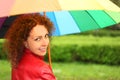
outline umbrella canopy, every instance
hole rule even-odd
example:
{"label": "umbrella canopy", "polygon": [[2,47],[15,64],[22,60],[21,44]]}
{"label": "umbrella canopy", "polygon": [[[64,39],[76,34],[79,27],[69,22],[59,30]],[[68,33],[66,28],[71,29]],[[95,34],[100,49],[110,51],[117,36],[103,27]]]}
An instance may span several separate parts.
{"label": "umbrella canopy", "polygon": [[98,29],[110,26],[116,24],[120,22],[120,13],[116,12],[107,11],[99,10],[78,10],[76,11],[64,11],[48,12],[47,11],[46,16],[50,18],[54,24],[56,28],[55,33],[54,31],[53,35],[62,35],[74,33],[84,32],[85,31]]}
{"label": "umbrella canopy", "polygon": [[120,8],[113,3],[109,0],[73,0],[75,1],[71,0],[10,0],[6,2],[5,0],[0,0],[0,17],[6,17],[4,16],[14,15],[27,13],[38,12],[44,11],[46,12],[51,11],[66,10],[105,10],[120,11]]}
{"label": "umbrella canopy", "polygon": [[[6,2],[5,0],[1,0],[0,2],[0,29],[2,29],[1,27],[2,27],[5,20],[10,16],[22,14],[28,13],[39,12],[46,12],[47,16],[52,20],[56,28],[56,31],[52,34],[55,35],[62,35],[64,34],[75,33],[90,30],[101,28],[115,24],[120,22],[118,17],[120,16],[120,8],[112,2],[109,0],[74,0],[10,0]],[[115,12],[110,12],[110,11],[114,11]],[[65,17],[60,17],[60,16],[64,16]],[[67,32],[66,30],[67,28]]]}
{"label": "umbrella canopy", "polygon": [[[75,11],[58,11],[50,12],[46,12],[46,16],[52,21],[55,27],[55,31],[53,33],[54,36],[56,36],[70,34],[83,32],[85,31],[94,30],[107,27],[118,23],[120,22],[120,17],[119,19],[120,13],[118,12],[107,11],[101,10],[75,10],[77,11],[73,10]],[[12,17],[8,17],[0,18],[1,24],[2,25],[0,31],[0,37],[3,37],[7,30],[11,24],[12,22],[17,16],[10,16]],[[43,14],[43,12],[40,12],[40,14]]]}
{"label": "umbrella canopy", "polygon": [[0,38],[3,38],[6,32],[9,28],[12,23],[17,17],[18,16],[9,16],[11,17],[6,17],[0,18]]}

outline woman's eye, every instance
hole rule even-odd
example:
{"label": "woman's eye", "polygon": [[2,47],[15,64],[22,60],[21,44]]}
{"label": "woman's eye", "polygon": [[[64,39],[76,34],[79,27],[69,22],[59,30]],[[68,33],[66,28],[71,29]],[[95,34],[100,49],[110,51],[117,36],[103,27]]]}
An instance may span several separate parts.
{"label": "woman's eye", "polygon": [[46,33],[45,38],[49,38],[50,37],[48,33],[47,35]]}
{"label": "woman's eye", "polygon": [[40,41],[42,39],[38,38],[33,39],[36,41]]}

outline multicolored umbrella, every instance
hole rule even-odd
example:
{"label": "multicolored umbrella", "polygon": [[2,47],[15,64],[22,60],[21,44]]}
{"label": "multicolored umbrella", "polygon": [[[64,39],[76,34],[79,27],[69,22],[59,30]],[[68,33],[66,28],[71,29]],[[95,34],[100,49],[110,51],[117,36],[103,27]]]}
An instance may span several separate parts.
{"label": "multicolored umbrella", "polygon": [[[73,10],[75,11],[58,11],[50,12],[46,12],[46,16],[51,19],[51,20],[53,23],[55,27],[55,31],[53,33],[54,36],[56,36],[68,34],[78,33],[91,30],[94,30],[110,26],[116,24],[120,22],[120,13],[118,12],[107,11],[99,10],[75,10],[77,11]],[[4,27],[6,32],[6,26],[9,28],[9,26],[16,17],[17,16],[10,16],[12,17],[8,17],[0,18],[0,22],[1,20],[0,24],[2,28],[1,27],[0,31],[1,36],[3,34],[3,35],[5,34],[2,33],[6,33],[1,31],[4,30]],[[40,14],[43,14],[41,11]]]}

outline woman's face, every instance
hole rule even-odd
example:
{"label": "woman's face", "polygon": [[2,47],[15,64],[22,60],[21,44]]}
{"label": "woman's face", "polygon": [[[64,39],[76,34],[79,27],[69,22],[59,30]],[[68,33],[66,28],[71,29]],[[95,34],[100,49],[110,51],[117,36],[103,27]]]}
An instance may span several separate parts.
{"label": "woman's face", "polygon": [[35,54],[40,56],[44,56],[46,53],[49,42],[49,38],[48,34],[49,34],[47,30],[44,25],[37,25],[34,27],[33,28],[30,33],[29,38],[28,36],[27,41],[24,42],[26,48],[27,48]]}

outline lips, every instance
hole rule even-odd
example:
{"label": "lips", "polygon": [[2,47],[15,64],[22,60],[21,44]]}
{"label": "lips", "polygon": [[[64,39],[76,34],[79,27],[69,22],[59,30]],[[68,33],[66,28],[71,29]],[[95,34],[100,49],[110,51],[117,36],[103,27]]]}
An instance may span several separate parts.
{"label": "lips", "polygon": [[40,52],[46,52],[46,48],[44,47],[40,48],[39,47]]}

